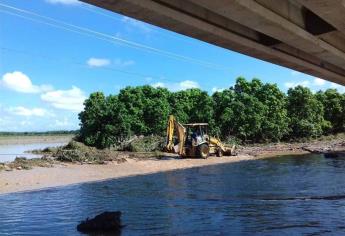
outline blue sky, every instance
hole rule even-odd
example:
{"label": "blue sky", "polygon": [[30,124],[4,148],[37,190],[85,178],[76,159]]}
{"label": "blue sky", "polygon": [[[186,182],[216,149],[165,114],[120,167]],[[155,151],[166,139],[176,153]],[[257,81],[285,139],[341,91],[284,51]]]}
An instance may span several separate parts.
{"label": "blue sky", "polygon": [[120,15],[73,0],[0,0],[0,131],[36,131],[78,129],[79,123],[77,115],[82,109],[82,102],[93,91],[102,91],[106,94],[116,94],[123,87],[148,84],[155,86],[166,87],[173,91],[197,87],[207,91],[211,94],[215,91],[230,87],[239,75],[248,79],[259,78],[265,82],[276,83],[284,91],[299,84],[309,87],[314,91],[321,89],[335,88],[345,93],[344,87],[285,68],[239,54]]}

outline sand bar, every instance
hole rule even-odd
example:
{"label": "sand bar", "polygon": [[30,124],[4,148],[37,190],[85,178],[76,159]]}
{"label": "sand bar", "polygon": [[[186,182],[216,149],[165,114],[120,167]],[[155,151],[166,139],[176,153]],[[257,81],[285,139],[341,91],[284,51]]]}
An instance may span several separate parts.
{"label": "sand bar", "polygon": [[97,181],[139,175],[154,173],[165,171],[181,169],[226,163],[232,163],[242,161],[258,159],[262,157],[254,157],[246,155],[242,156],[210,157],[206,160],[202,159],[189,159],[169,158],[161,160],[156,159],[144,160],[127,159],[127,162],[119,164],[115,162],[111,162],[105,165],[70,164],[56,165],[52,168],[48,168],[36,167],[30,170],[0,171],[0,194],[40,189],[44,188],[61,186],[79,183]]}

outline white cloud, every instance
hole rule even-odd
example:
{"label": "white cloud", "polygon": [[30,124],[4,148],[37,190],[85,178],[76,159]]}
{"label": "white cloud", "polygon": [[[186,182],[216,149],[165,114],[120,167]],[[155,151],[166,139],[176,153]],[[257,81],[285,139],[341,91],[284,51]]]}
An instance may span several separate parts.
{"label": "white cloud", "polygon": [[23,126],[27,126],[32,125],[32,122],[31,122],[27,120],[24,120],[20,122],[20,125]]}
{"label": "white cloud", "polygon": [[113,63],[114,63],[115,66],[124,67],[133,65],[136,63],[132,60],[129,60],[115,59]]}
{"label": "white cloud", "polygon": [[297,71],[291,71],[291,75],[294,76],[298,76],[302,74],[301,72]]}
{"label": "white cloud", "polygon": [[337,89],[340,93],[345,93],[345,86],[343,86],[339,84],[332,82],[331,82],[329,87],[333,89]]}
{"label": "white cloud", "polygon": [[45,1],[52,4],[56,4],[71,5],[76,5],[81,3],[80,1],[76,0],[47,0]]}
{"label": "white cloud", "polygon": [[165,83],[161,82],[155,82],[157,83],[151,84],[152,87],[157,88],[159,87],[164,88],[166,87]]}
{"label": "white cloud", "polygon": [[78,129],[79,125],[79,121],[77,116],[73,113],[69,111],[59,111],[58,113],[54,113],[50,110],[41,108],[33,107],[23,107],[21,106],[5,107],[0,104],[0,131],[38,131],[61,130],[73,130]]}
{"label": "white cloud", "polygon": [[72,85],[72,89],[68,90],[57,90],[48,92],[41,95],[41,99],[46,102],[50,104],[54,107],[58,109],[70,110],[71,111],[78,112],[82,110],[83,110],[83,103],[86,98],[83,91],[79,88]]}
{"label": "white cloud", "polygon": [[314,78],[313,84],[317,86],[321,86],[325,85],[326,81],[320,78]]}
{"label": "white cloud", "polygon": [[292,88],[301,85],[299,86],[308,87],[310,84],[311,83],[307,80],[303,80],[305,81],[295,82],[286,82],[285,81],[284,86],[288,88]]}
{"label": "white cloud", "polygon": [[150,82],[154,79],[151,77],[146,77],[144,78],[146,82]]}
{"label": "white cloud", "polygon": [[196,81],[186,80],[181,82],[180,81],[179,86],[181,89],[182,90],[194,88],[200,88],[199,84]]}
{"label": "white cloud", "polygon": [[62,127],[60,128],[65,127],[69,127],[73,125],[73,123],[69,121],[65,116],[63,119],[59,120],[55,120],[55,127]]}
{"label": "white cloud", "polygon": [[225,90],[225,88],[223,88],[213,87],[211,91],[213,92],[211,93],[220,92],[221,92]]}
{"label": "white cloud", "polygon": [[10,72],[3,75],[1,82],[0,80],[0,85],[6,88],[17,92],[26,93],[37,93],[49,91],[53,89],[53,87],[49,85],[43,85],[37,86],[39,85],[34,85],[29,77],[25,74],[19,71],[13,71],[15,72]]}
{"label": "white cloud", "polygon": [[122,22],[126,23],[130,25],[139,29],[145,33],[150,33],[152,31],[150,27],[145,23],[129,17],[125,16],[122,18]]}
{"label": "white cloud", "polygon": [[200,85],[195,81],[187,80],[176,83],[168,83],[158,82],[151,84],[151,86],[157,88],[157,87],[166,88],[170,90],[171,91],[179,91],[194,88],[200,88]]}
{"label": "white cloud", "polygon": [[125,67],[130,66],[135,64],[135,61],[131,60],[127,60],[119,59],[119,58],[112,61],[108,59],[104,58],[98,58],[92,57],[88,59],[86,63],[91,67],[102,67],[107,66],[112,64],[113,65],[119,67]]}
{"label": "white cloud", "polygon": [[87,64],[91,67],[102,67],[110,65],[110,63],[111,63],[109,59],[101,58],[92,58],[94,57],[91,58],[87,60]]}
{"label": "white cloud", "polygon": [[33,109],[22,107],[23,106],[18,106],[16,107],[12,107],[8,109],[9,112],[16,115],[23,116],[39,116],[41,117],[46,115],[47,113],[48,112],[44,109],[40,108],[31,108]]}

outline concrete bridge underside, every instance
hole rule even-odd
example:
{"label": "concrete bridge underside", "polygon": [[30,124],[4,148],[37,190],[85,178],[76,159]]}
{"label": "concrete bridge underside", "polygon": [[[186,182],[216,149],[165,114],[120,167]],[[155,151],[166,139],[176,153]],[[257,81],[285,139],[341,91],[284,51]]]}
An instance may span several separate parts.
{"label": "concrete bridge underside", "polygon": [[172,31],[198,39],[228,49],[269,62],[299,71],[337,83],[345,85],[345,0],[83,0],[84,2],[150,23]]}

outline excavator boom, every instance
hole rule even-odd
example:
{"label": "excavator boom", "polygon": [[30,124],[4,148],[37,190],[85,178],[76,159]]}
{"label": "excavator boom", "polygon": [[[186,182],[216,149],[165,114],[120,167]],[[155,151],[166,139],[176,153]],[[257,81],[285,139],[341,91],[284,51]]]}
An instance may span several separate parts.
{"label": "excavator boom", "polygon": [[[178,122],[177,122],[176,118],[172,115],[170,115],[168,120],[167,131],[167,141],[166,148],[165,148],[167,152],[177,153],[182,156],[183,154],[184,156],[184,151],[185,133],[186,131],[184,126]],[[173,137],[174,137],[174,134],[176,130],[176,135],[178,139],[178,143],[175,145]]]}

